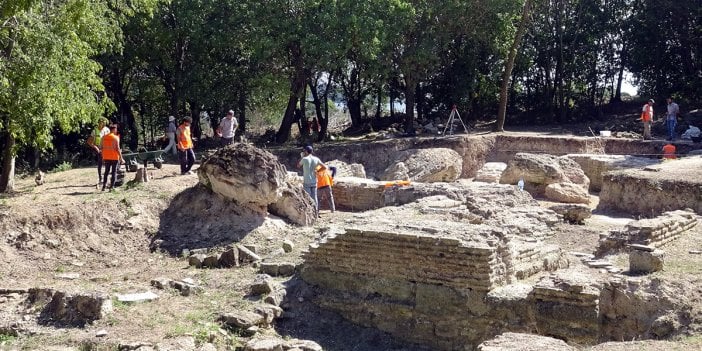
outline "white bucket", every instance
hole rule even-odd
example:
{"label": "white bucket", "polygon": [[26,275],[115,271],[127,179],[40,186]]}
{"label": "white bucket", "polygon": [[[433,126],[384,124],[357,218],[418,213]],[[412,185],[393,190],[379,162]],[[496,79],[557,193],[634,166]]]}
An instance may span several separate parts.
{"label": "white bucket", "polygon": [[599,132],[601,137],[610,137],[611,135],[611,131],[601,131]]}

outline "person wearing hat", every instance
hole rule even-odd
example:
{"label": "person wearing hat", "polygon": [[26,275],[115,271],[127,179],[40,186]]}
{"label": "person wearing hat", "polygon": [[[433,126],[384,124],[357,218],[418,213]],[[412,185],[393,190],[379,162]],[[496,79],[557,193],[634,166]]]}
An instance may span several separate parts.
{"label": "person wearing hat", "polygon": [[320,159],[313,155],[313,147],[309,145],[306,145],[301,153],[301,159],[298,163],[298,167],[303,169],[303,185],[304,189],[310,196],[314,202],[316,216],[319,216],[319,203],[317,195],[317,170],[324,170],[328,168]]}
{"label": "person wearing hat", "polygon": [[643,140],[651,140],[651,124],[653,120],[654,113],[653,108],[655,102],[652,98],[642,107],[642,111],[640,119],[643,121],[644,128],[643,133]]}
{"label": "person wearing hat", "polygon": [[221,121],[217,129],[217,134],[221,139],[221,146],[226,146],[231,144],[235,135],[236,131],[238,127],[238,122],[234,115],[234,110],[229,110],[227,114]]}
{"label": "person wearing hat", "polygon": [[165,154],[169,151],[172,151],[173,156],[177,156],[177,152],[176,141],[175,136],[177,129],[175,122],[175,116],[169,116],[169,121],[168,126],[166,132],[169,142],[168,146],[163,150]]}

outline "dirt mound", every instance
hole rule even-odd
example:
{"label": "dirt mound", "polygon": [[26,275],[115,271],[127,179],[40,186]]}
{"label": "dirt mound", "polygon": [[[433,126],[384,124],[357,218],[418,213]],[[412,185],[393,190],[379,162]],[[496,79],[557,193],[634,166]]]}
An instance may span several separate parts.
{"label": "dirt mound", "polygon": [[268,232],[279,231],[285,228],[286,224],[280,219],[272,216],[263,216],[239,205],[213,192],[201,185],[196,185],[175,196],[168,207],[161,213],[158,231],[151,244],[152,250],[161,249],[178,256],[185,249],[213,248],[240,241],[245,237],[253,232]]}

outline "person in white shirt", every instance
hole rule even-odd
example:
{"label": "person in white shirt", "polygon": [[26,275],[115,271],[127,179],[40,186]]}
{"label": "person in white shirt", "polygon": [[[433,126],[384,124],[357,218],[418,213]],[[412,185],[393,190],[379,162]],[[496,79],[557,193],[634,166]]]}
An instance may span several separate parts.
{"label": "person in white shirt", "polygon": [[654,113],[653,108],[655,101],[651,98],[647,103],[643,105],[642,110],[640,118],[643,122],[644,127],[643,132],[643,140],[651,140],[651,124],[653,120]]}
{"label": "person in white shirt", "polygon": [[672,141],[675,139],[675,128],[677,123],[677,119],[680,113],[679,105],[673,101],[670,96],[667,100],[666,126],[667,128],[668,136],[667,140]]}
{"label": "person in white shirt", "polygon": [[235,135],[236,131],[238,127],[238,122],[234,115],[234,110],[229,110],[227,114],[221,121],[219,125],[217,130],[217,134],[221,139],[221,146],[226,146],[231,144]]}
{"label": "person in white shirt", "polygon": [[88,138],[87,143],[96,154],[97,162],[98,181],[97,182],[96,187],[99,187],[102,177],[102,173],[103,163],[101,151],[102,149],[102,138],[109,134],[110,134],[110,129],[106,126],[107,122],[107,118],[101,117],[98,122],[97,128],[93,130],[91,134]]}
{"label": "person in white shirt", "polygon": [[177,150],[175,136],[177,128],[175,122],[175,117],[173,116],[169,116],[169,121],[168,126],[166,132],[169,142],[168,146],[164,149],[163,148],[164,153],[167,153],[168,151],[172,151],[173,156],[177,156]]}

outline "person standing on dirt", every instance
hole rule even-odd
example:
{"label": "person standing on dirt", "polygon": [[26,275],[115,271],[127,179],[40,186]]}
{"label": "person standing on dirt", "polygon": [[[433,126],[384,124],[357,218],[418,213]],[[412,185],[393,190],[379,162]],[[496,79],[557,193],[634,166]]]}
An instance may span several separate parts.
{"label": "person standing on dirt", "polygon": [[666,140],[673,141],[675,138],[675,128],[677,123],[677,119],[680,113],[679,105],[673,101],[672,97],[668,97],[666,101],[667,102],[666,125],[668,133],[668,139]]}
{"label": "person standing on dirt", "polygon": [[186,117],[178,128],[176,133],[177,139],[177,143],[176,145],[178,150],[181,169],[181,175],[193,174],[191,169],[195,161],[195,155],[193,149],[193,142],[191,137],[190,126],[193,120],[189,117]]}
{"label": "person standing on dirt", "polygon": [[234,115],[234,110],[229,110],[226,116],[221,120],[217,130],[217,134],[221,139],[221,146],[223,147],[231,144],[234,138],[236,131],[238,127],[238,122]]}
{"label": "person standing on dirt", "polygon": [[317,166],[316,170],[317,188],[318,198],[326,198],[326,200],[329,204],[330,209],[333,214],[335,211],[335,207],[332,189],[333,183],[333,178],[335,171],[335,167],[329,167],[328,169],[324,169],[320,166]]}
{"label": "person standing on dirt", "polygon": [[167,146],[163,151],[165,153],[172,151],[173,156],[177,155],[176,139],[175,136],[177,129],[174,116],[169,116],[169,122],[166,130],[166,134],[169,140],[169,144]]}
{"label": "person standing on dirt", "polygon": [[642,107],[642,111],[640,119],[643,121],[644,128],[643,133],[643,140],[651,140],[651,125],[654,115],[653,106],[655,102],[652,98]]}
{"label": "person standing on dirt", "polygon": [[109,128],[110,133],[102,138],[102,157],[105,169],[104,177],[102,183],[102,191],[105,191],[108,177],[111,174],[110,192],[114,190],[117,169],[119,164],[123,161],[120,145],[120,140],[117,134],[117,126],[112,124]]}
{"label": "person standing on dirt", "polygon": [[97,177],[96,189],[102,181],[102,176],[103,160],[101,152],[102,142],[103,137],[104,137],[110,133],[110,129],[106,126],[107,118],[101,117],[98,122],[97,128],[93,130],[91,134],[88,138],[87,143],[96,154],[98,179]]}
{"label": "person standing on dirt", "polygon": [[298,163],[298,167],[301,167],[303,171],[303,185],[304,189],[310,196],[314,202],[316,216],[319,216],[319,203],[317,195],[317,182],[316,171],[319,167],[323,170],[327,168],[320,159],[313,155],[313,147],[309,145],[306,145],[301,153],[301,159]]}

